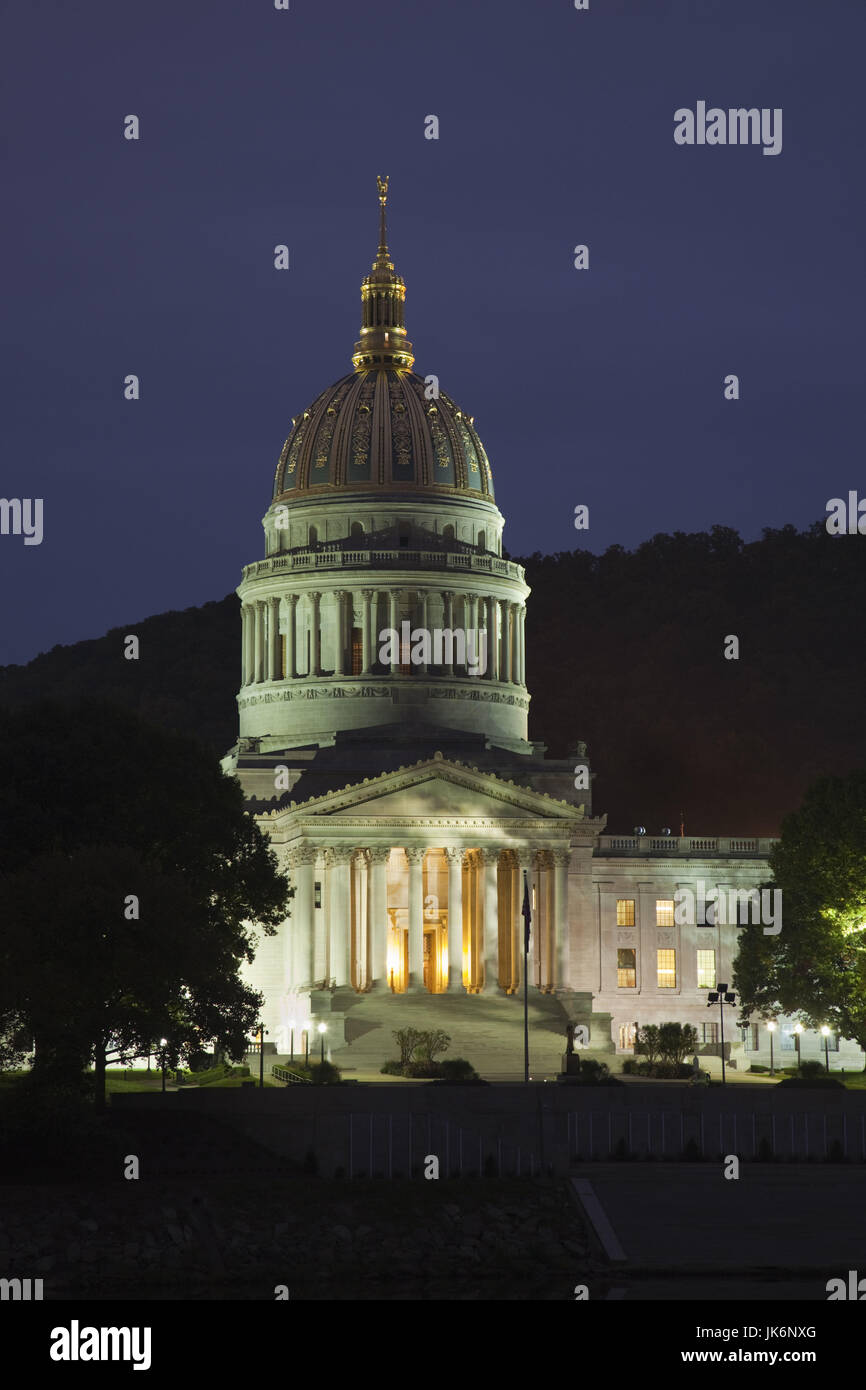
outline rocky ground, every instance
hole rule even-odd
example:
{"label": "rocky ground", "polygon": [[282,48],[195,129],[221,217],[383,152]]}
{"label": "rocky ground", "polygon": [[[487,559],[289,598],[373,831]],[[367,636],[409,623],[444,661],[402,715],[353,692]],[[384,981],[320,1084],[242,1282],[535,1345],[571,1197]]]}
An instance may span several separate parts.
{"label": "rocky ground", "polygon": [[291,1299],[568,1299],[575,1284],[603,1266],[590,1253],[580,1214],[564,1181],[487,1179],[338,1182],[302,1175],[275,1188],[271,1179],[208,1178],[206,1182],[129,1182],[94,1185],[0,1187],[0,1276],[44,1279],[44,1298],[274,1299],[276,1285],[285,1285]]}

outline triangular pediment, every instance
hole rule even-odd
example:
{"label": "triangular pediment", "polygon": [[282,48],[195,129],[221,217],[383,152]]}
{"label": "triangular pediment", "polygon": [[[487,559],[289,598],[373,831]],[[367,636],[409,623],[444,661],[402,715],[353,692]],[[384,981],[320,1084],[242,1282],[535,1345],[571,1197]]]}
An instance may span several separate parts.
{"label": "triangular pediment", "polygon": [[367,819],[371,821],[420,820],[457,817],[470,819],[555,821],[566,824],[584,822],[583,809],[497,777],[492,773],[439,757],[384,774],[273,813],[281,818],[286,816],[302,818],[307,823],[313,818],[331,821]]}

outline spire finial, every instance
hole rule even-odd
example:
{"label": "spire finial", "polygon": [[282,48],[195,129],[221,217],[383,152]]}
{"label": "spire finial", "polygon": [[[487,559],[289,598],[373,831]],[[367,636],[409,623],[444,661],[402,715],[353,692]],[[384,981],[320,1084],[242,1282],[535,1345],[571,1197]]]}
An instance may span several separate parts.
{"label": "spire finial", "polygon": [[404,325],[403,312],[405,285],[391,261],[387,243],[386,216],[389,176],[376,175],[380,210],[379,242],[377,256],[372,266],[372,272],[362,283],[362,320],[361,335],[352,358],[356,370],[363,371],[375,366],[411,370],[414,360]]}
{"label": "spire finial", "polygon": [[389,175],[383,177],[377,174],[377,180],[380,208],[380,228],[378,254],[380,258],[388,255],[386,228],[386,205],[388,189]]}

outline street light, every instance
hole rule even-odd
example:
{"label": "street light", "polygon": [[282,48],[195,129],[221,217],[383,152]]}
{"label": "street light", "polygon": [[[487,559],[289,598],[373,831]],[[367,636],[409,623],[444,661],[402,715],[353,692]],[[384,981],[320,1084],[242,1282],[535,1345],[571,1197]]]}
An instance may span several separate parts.
{"label": "street light", "polygon": [[267,1030],[265,1028],[263,1021],[260,1021],[258,1026],[259,1036],[260,1058],[260,1068],[259,1066],[260,1075],[259,1082],[260,1088],[263,1088],[264,1082],[264,1041]]}
{"label": "street light", "polygon": [[820,1030],[824,1040],[825,1062],[825,1069],[828,1074],[830,1070],[829,1065],[829,1058],[828,1054],[830,1029],[828,1025],[822,1025]]}
{"label": "street light", "polygon": [[160,1041],[161,1055],[162,1083],[162,1093],[166,1093],[166,1054],[165,1049],[167,1045],[167,1039],[161,1037]]}
{"label": "street light", "polygon": [[801,1075],[801,1064],[800,1037],[804,1030],[803,1025],[798,1022],[794,1027],[793,1031],[795,1039],[795,1044],[797,1055],[797,1065],[798,1075]]}
{"label": "street light", "polygon": [[318,1026],[318,1031],[320,1035],[321,1045],[321,1061],[323,1064],[325,1059],[324,1054],[324,1036],[327,1029],[327,1025],[321,1022]]}
{"label": "street light", "polygon": [[777,1025],[775,1021],[771,1020],[765,1024],[770,1035],[770,1069],[769,1073],[770,1077],[774,1077],[774,1035]]}
{"label": "street light", "polygon": [[736,997],[734,993],[728,991],[727,983],[719,983],[717,991],[709,992],[707,1002],[708,1008],[718,1002],[720,1008],[721,1030],[721,1052],[722,1074],[722,1084],[725,1085],[725,1051],[724,1028],[724,1018],[723,1009],[725,1004],[733,1006],[736,1002]]}

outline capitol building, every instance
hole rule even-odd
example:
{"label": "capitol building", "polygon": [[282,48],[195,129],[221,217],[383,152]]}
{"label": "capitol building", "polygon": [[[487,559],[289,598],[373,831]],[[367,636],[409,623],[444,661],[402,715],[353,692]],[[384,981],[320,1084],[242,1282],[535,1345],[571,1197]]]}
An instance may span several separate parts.
{"label": "capitol building", "polygon": [[[404,320],[406,288],[391,259],[386,232],[387,180],[379,179],[379,250],[361,289],[361,326],[348,371],[295,415],[277,464],[264,526],[264,557],[246,566],[238,592],[243,613],[238,742],[222,762],[225,773],[236,776],[294,889],[289,915],[275,937],[262,937],[246,978],[265,995],[262,1015],[273,1060],[318,1047],[323,1024],[330,1056],[347,1074],[373,1072],[396,1051],[392,1029],[442,1027],[452,1039],[449,1055],[465,1057],[490,1078],[518,1078],[523,1067],[523,881],[526,873],[533,911],[528,981],[533,1075],[558,1072],[568,1023],[578,1025],[591,1055],[632,1054],[636,1025],[671,1020],[696,1024],[703,1056],[718,1055],[718,1010],[707,1009],[707,990],[730,978],[738,933],[760,925],[680,923],[675,894],[703,883],[727,890],[753,889],[768,880],[768,839],[644,832],[611,835],[593,805],[591,761],[580,736],[578,699],[571,755],[554,761],[528,735],[532,654],[527,650],[525,618],[530,592],[521,566],[503,557],[504,518],[496,504],[491,465],[472,416],[451,399],[436,377],[417,374]],[[759,1026],[738,1029],[729,1009],[734,1065],[765,1058],[766,1041]]]}

